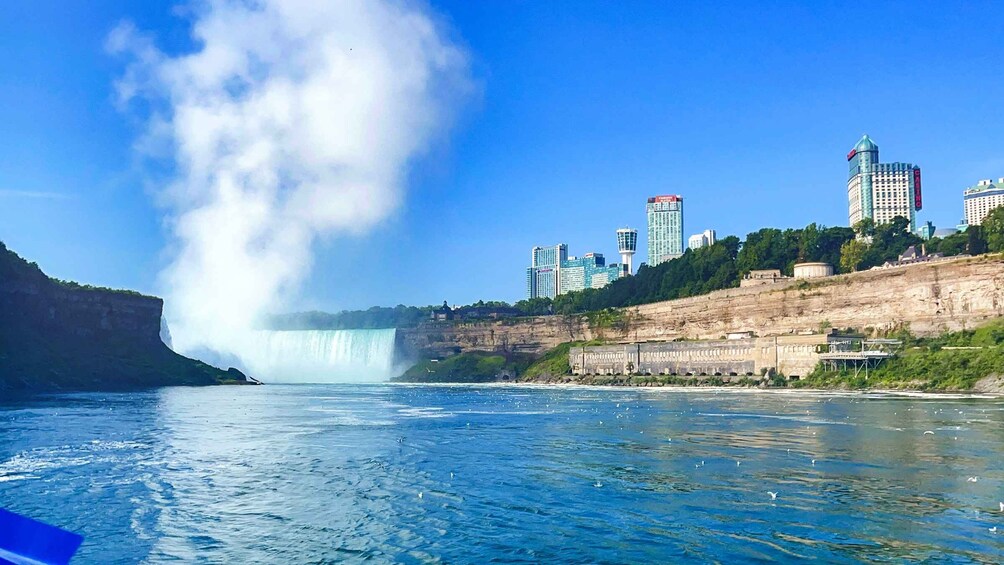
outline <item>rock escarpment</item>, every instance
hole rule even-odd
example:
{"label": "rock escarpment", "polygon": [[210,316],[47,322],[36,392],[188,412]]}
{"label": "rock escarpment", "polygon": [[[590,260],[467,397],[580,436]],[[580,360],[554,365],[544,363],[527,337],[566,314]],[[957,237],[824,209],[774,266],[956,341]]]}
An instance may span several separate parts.
{"label": "rock escarpment", "polygon": [[828,328],[852,328],[870,333],[881,333],[902,327],[917,335],[929,337],[948,331],[970,329],[1004,315],[1004,257],[998,254],[884,269],[803,281],[788,280],[770,285],[722,290],[699,296],[620,309],[606,315],[554,316],[471,322],[438,322],[398,331],[399,349],[414,356],[421,352],[443,355],[464,351],[510,351],[540,353],[565,342],[599,340],[622,343],[692,339],[719,339],[731,332],[751,332],[759,336],[778,336],[819,332]]}
{"label": "rock escarpment", "polygon": [[0,243],[0,391],[33,390],[120,390],[169,385],[206,385],[242,381],[238,377],[197,361],[180,356],[169,349],[160,339],[163,303],[161,299],[132,292],[92,288],[50,279],[35,264],[25,261]]}

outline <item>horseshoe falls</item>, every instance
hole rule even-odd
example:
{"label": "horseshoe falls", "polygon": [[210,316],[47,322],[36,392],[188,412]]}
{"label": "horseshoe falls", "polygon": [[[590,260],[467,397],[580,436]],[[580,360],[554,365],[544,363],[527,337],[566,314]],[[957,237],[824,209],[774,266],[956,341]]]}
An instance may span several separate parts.
{"label": "horseshoe falls", "polygon": [[322,330],[257,331],[241,358],[253,376],[267,383],[323,383],[346,382],[374,382],[385,381],[394,375],[395,329]]}

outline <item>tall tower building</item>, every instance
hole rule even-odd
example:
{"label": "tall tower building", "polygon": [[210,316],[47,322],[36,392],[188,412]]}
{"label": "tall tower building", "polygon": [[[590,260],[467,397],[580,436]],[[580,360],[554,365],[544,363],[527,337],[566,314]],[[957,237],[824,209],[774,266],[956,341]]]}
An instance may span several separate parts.
{"label": "tall tower building", "polygon": [[526,269],[526,290],[528,299],[545,297],[554,299],[560,291],[560,274],[562,262],[568,260],[567,244],[559,244],[554,246],[544,247],[536,246],[531,249],[531,266]]}
{"label": "tall tower building", "polygon": [[646,207],[647,212],[648,246],[648,266],[655,266],[666,261],[680,257],[684,251],[683,220],[683,197],[678,195],[663,195],[649,198]]}
{"label": "tall tower building", "polygon": [[621,256],[621,261],[625,274],[629,275],[633,274],[633,256],[636,252],[637,240],[637,230],[628,228],[617,229],[617,236],[618,250]]}
{"label": "tall tower building", "polygon": [[920,167],[907,163],[879,163],[879,147],[866,134],[847,155],[849,165],[848,194],[850,227],[866,218],[870,218],[877,224],[889,223],[897,216],[908,219],[910,232],[916,231],[916,212],[922,208],[922,200]]}

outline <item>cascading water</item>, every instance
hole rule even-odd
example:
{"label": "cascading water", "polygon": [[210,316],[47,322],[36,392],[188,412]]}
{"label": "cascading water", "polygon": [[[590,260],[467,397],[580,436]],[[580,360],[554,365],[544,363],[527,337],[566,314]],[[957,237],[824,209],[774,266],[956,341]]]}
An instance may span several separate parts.
{"label": "cascading water", "polygon": [[396,329],[376,329],[372,330],[324,330],[256,331],[250,345],[241,356],[245,366],[253,376],[265,382],[284,383],[376,382],[386,380],[393,376]]}

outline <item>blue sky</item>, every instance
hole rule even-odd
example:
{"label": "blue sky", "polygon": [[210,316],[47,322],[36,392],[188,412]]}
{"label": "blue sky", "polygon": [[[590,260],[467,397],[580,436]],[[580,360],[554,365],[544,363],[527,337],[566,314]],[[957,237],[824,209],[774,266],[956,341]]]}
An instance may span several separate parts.
{"label": "blue sky", "polygon": [[[864,132],[880,144],[882,161],[916,162],[924,173],[925,208],[918,219],[952,227],[962,215],[961,191],[979,179],[1004,177],[1004,45],[991,23],[1004,21],[1004,4],[994,2],[938,3],[737,2],[733,3],[455,1],[431,1],[432,7],[469,54],[478,92],[466,105],[450,136],[412,166],[405,205],[369,235],[326,239],[316,247],[314,271],[303,288],[302,308],[335,310],[370,306],[521,298],[530,246],[567,242],[573,255],[595,250],[615,259],[615,228],[631,225],[643,233],[645,197],[666,192],[684,195],[686,234],[709,228],[741,236],[762,226],[799,227],[813,221],[828,225],[846,225],[846,153]],[[156,33],[158,42],[169,49],[188,49],[188,23],[175,15],[174,2],[17,1],[5,5],[0,21],[0,239],[56,277],[158,293],[158,272],[166,265],[164,225],[132,148],[142,124],[116,108],[113,84],[124,67],[103,48],[106,36],[124,18]]]}

